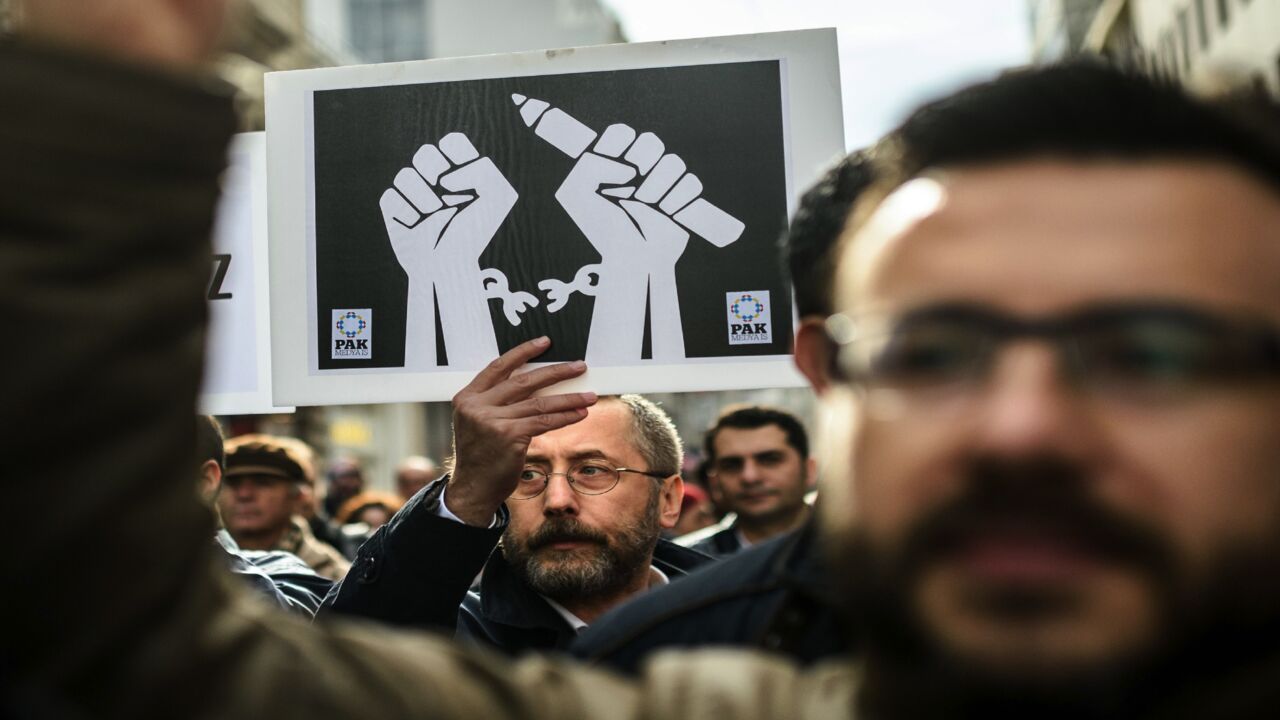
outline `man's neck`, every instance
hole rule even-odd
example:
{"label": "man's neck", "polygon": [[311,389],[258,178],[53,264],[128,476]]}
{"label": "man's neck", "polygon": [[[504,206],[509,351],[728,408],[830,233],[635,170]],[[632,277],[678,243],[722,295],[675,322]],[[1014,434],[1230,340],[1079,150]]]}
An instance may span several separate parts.
{"label": "man's neck", "polygon": [[643,571],[621,591],[607,598],[558,600],[561,606],[588,625],[594,623],[596,619],[623,602],[651,587],[662,583],[660,576],[650,565],[646,564]]}
{"label": "man's neck", "polygon": [[233,536],[240,548],[246,550],[272,550],[277,548],[287,530],[286,528],[281,528],[249,533],[240,533]]}
{"label": "man's neck", "polygon": [[750,543],[755,544],[798,528],[807,520],[810,509],[808,505],[802,504],[794,513],[783,515],[776,515],[757,519],[749,518],[739,515],[736,525],[736,530]]}

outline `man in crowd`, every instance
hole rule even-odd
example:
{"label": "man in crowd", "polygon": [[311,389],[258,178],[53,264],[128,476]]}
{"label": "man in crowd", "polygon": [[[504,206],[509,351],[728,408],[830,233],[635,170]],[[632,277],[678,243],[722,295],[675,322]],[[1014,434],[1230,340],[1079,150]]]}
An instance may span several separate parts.
{"label": "man in crowd", "polygon": [[349,457],[342,457],[333,461],[325,474],[326,480],[326,489],[322,506],[326,517],[335,520],[344,503],[364,491],[366,485],[362,467],[357,459]]}
{"label": "man in crowd", "polygon": [[[817,527],[811,512],[800,530],[740,552],[678,584],[641,596],[603,617],[574,643],[574,655],[629,673],[639,672],[642,662],[656,650],[675,647],[735,646],[763,648],[808,663],[850,652],[854,643],[837,610],[840,604],[820,552]],[[844,229],[857,196],[872,182],[871,165],[864,152],[855,152],[838,161],[802,198],[784,241],[786,265],[792,279],[801,323],[797,338],[826,338],[824,320],[833,312],[831,299],[837,241]],[[804,358],[816,345],[801,342],[796,349],[800,368],[814,366]],[[819,395],[826,386],[825,367],[816,368],[824,374],[808,377]]]}
{"label": "man in crowd", "polygon": [[816,462],[810,457],[807,434],[800,420],[791,414],[776,408],[750,406],[726,408],[705,435],[704,445],[708,454],[708,475],[717,505],[736,516],[728,527],[716,530],[705,530],[681,540],[683,544],[710,555],[724,557],[800,527],[810,515],[804,495],[815,486]]}
{"label": "man in crowd", "polygon": [[[519,354],[483,371],[455,400],[454,471],[411,499],[387,526],[362,547],[350,574],[326,599],[325,610],[401,624],[456,629],[457,635],[513,653],[531,649],[565,649],[585,626],[607,610],[708,560],[705,556],[660,539],[662,530],[676,524],[682,495],[680,438],[663,410],[640,396],[575,399],[585,416],[565,415],[570,424],[525,439],[495,415],[520,412],[541,416],[546,402],[527,398],[535,388],[514,373],[547,344],[527,345]],[[483,569],[478,591],[467,589]],[[547,382],[560,379],[555,375],[542,375]]]}
{"label": "man in crowd", "polygon": [[301,495],[299,485],[314,485],[315,480],[312,450],[306,444],[293,438],[252,434],[234,437],[226,443],[226,470],[223,477],[224,490],[219,494],[219,508],[227,530],[240,547],[249,550],[281,550],[298,556],[320,575],[336,581],[351,567],[345,557],[331,546],[313,537],[308,522],[297,513]]}
{"label": "man in crowd", "polygon": [[[285,609],[311,618],[334,582],[319,575],[294,554],[281,551],[243,551],[225,529],[220,527],[214,538],[224,553],[231,572],[270,601]],[[207,415],[198,415],[196,419],[196,438],[199,492],[203,501],[217,514],[217,498],[221,489],[225,461],[224,438],[221,428],[216,419]]]}
{"label": "man in crowd", "polygon": [[431,482],[439,477],[441,473],[439,467],[435,461],[425,456],[411,456],[404,459],[396,468],[395,481],[397,492],[406,501]]}
{"label": "man in crowd", "polygon": [[[807,671],[750,654],[704,653],[659,657],[637,684],[539,657],[514,664],[432,640],[363,628],[305,626],[247,604],[211,572],[208,513],[172,478],[189,466],[203,290],[218,157],[232,125],[227,106],[179,78],[128,64],[194,62],[208,43],[212,3],[122,2],[110,5],[40,0],[32,32],[52,43],[80,40],[120,59],[113,63],[25,43],[0,47],[0,96],[22,99],[0,117],[0,199],[0,287],[30,333],[32,352],[10,358],[19,382],[0,410],[17,503],[57,507],[61,522],[18,518],[10,530],[38,551],[4,556],[4,574],[27,581],[4,612],[2,709],[17,716],[265,717],[304,712],[332,717],[655,718],[1004,717],[1271,717],[1277,704],[1280,475],[1280,299],[1274,279],[1280,271],[1280,158],[1273,114],[1252,122],[1111,71],[1074,67],[1024,72],[925,109],[895,136],[883,191],[867,199],[842,257],[838,311],[827,352],[838,370],[822,399],[828,483],[820,507],[834,574],[850,581],[844,606],[867,640],[864,658]],[[519,416],[461,413],[510,427],[490,434],[502,478],[519,471],[530,438],[582,417],[590,398],[573,393],[536,398],[539,411]],[[101,551],[78,571],[77,582],[112,589],[88,602],[64,589],[64,572],[91,542]],[[551,365],[525,383],[551,385],[573,366]],[[496,364],[495,373],[538,354],[526,344]],[[452,509],[480,523],[490,499]],[[507,498],[521,483],[518,475],[487,493]],[[59,452],[67,437],[84,438],[76,453]],[[128,184],[101,169],[136,171]]]}
{"label": "man in crowd", "polygon": [[684,487],[684,494],[682,499],[680,515],[675,526],[665,535],[668,537],[677,537],[690,534],[713,525],[717,524],[716,508],[709,495],[702,485],[686,481]]}

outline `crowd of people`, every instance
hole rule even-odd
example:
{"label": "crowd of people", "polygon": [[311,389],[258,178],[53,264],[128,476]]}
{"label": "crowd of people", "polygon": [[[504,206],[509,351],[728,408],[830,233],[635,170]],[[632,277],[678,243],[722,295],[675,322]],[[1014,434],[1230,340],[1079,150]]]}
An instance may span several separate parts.
{"label": "crowd of people", "polygon": [[[0,412],[7,442],[6,487],[21,508],[49,508],[8,522],[5,575],[22,583],[5,594],[0,716],[28,717],[837,718],[1268,718],[1280,704],[1280,108],[1259,96],[1205,97],[1092,61],[1015,71],[923,106],[874,147],[843,159],[803,196],[785,242],[800,315],[794,354],[821,407],[813,442],[797,418],[773,408],[727,408],[705,436],[707,496],[731,518],[694,536],[669,539],[685,506],[681,435],[691,434],[642,396],[555,392],[557,383],[587,372],[582,361],[525,368],[551,345],[544,337],[513,347],[482,370],[453,399],[453,456],[442,470],[419,458],[398,469],[402,498],[368,494],[357,466],[335,461],[318,504],[314,454],[294,438],[222,437],[216,423],[196,415],[209,235],[225,144],[235,126],[229,98],[196,79],[219,28],[218,2],[40,0],[21,35],[0,45],[0,250],[0,294],[27,341],[10,355],[12,387]],[[330,534],[339,519],[364,531]]]}

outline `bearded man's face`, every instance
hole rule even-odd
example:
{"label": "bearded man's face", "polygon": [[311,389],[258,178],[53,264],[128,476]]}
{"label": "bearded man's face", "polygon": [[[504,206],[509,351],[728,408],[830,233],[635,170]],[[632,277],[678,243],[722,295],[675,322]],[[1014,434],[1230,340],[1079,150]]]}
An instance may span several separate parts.
{"label": "bearded man's face", "polygon": [[590,409],[586,420],[532,439],[525,466],[550,475],[544,490],[533,498],[507,500],[512,519],[502,539],[502,553],[515,572],[539,593],[559,601],[608,600],[648,575],[653,551],[663,528],[674,525],[682,495],[676,474],[662,481],[633,471],[620,474],[617,485],[603,494],[589,495],[576,491],[564,474],[582,465],[650,471],[634,437],[630,408],[615,400],[605,400]]}
{"label": "bearded man's face", "polygon": [[849,564],[844,576],[899,622],[900,639],[916,650],[990,676],[1033,682],[1108,672],[1156,656],[1193,623],[1205,627],[1280,614],[1274,576],[1280,565],[1280,382],[1262,368],[1268,334],[1280,326],[1280,198],[1270,189],[1227,165],[1168,160],[1138,163],[1035,160],[950,171],[943,180],[920,179],[904,186],[882,203],[844,251],[838,281],[840,379],[823,396],[826,422],[820,436],[828,477],[820,507],[835,557]]}

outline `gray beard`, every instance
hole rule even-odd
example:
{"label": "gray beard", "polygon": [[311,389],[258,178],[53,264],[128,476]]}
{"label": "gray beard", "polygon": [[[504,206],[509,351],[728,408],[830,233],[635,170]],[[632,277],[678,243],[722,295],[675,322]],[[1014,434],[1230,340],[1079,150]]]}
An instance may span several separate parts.
{"label": "gray beard", "polygon": [[[658,520],[658,493],[656,489],[645,514],[640,520],[607,536],[599,530],[586,527],[573,518],[549,518],[543,527],[527,538],[515,538],[509,528],[502,538],[501,546],[504,556],[514,573],[530,587],[540,594],[562,603],[572,603],[605,599],[617,596],[627,589],[639,575],[647,573],[660,532]],[[593,544],[567,552],[554,550],[546,546],[561,532],[591,540]]]}
{"label": "gray beard", "polygon": [[552,557],[563,553],[545,550],[531,556],[518,572],[527,584],[537,592],[558,601],[573,600],[596,600],[620,594],[633,580],[637,570],[635,560],[643,562],[643,558],[625,559],[612,548],[596,546],[588,549],[573,551],[573,557]]}

